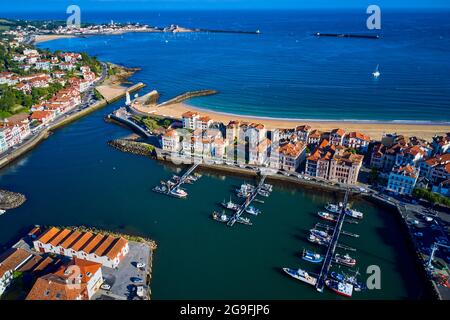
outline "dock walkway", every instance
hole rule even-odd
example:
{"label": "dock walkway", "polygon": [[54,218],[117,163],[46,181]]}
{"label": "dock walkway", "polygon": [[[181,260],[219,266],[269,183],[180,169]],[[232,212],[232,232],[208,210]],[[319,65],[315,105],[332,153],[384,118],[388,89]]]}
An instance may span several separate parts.
{"label": "dock walkway", "polygon": [[338,242],[338,241],[342,228],[346,213],[345,212],[346,208],[347,208],[349,192],[347,190],[342,208],[340,213],[329,245],[327,251],[321,270],[319,276],[316,286],[317,291],[322,292],[325,284],[325,279],[327,279],[328,275],[331,265],[335,252]]}
{"label": "dock walkway", "polygon": [[239,209],[228,222],[227,225],[229,226],[233,226],[245,211],[251,203],[253,201],[254,201],[257,196],[259,192],[262,188],[265,182],[266,176],[262,175],[261,179],[258,185],[246,200],[241,204]]}

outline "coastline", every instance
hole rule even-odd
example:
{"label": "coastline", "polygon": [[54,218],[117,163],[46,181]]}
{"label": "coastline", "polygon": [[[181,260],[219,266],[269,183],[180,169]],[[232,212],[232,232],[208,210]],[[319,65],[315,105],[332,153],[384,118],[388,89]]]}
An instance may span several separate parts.
{"label": "coastline", "polygon": [[68,35],[37,35],[33,41],[32,43],[35,44],[61,39],[68,38],[76,38],[76,36]]}
{"label": "coastline", "polygon": [[128,87],[122,85],[126,79],[125,74],[129,77],[135,72],[125,67],[114,65],[122,70],[119,75],[109,76],[100,84],[95,87],[102,95],[105,94],[104,98],[94,103],[86,108],[65,117],[54,123],[44,130],[21,145],[11,153],[0,157],[0,169],[5,167],[23,155],[30,151],[50,136],[52,132],[85,116],[118,100],[124,97],[127,91],[130,92],[134,92],[146,86],[144,83],[140,82]]}
{"label": "coastline", "polygon": [[145,110],[150,115],[155,115],[179,119],[184,112],[191,111],[195,111],[201,114],[209,117],[216,121],[227,123],[232,120],[237,120],[245,122],[256,122],[264,124],[268,129],[283,128],[292,128],[296,126],[305,124],[309,125],[314,129],[328,131],[337,128],[342,128],[349,132],[354,131],[359,131],[370,136],[373,139],[380,139],[384,133],[395,132],[409,136],[416,136],[425,139],[430,139],[437,134],[444,134],[450,131],[450,124],[440,123],[417,123],[404,121],[400,122],[392,122],[357,120],[326,120],[304,119],[283,119],[255,116],[239,115],[208,110],[190,105],[187,103],[184,102],[180,103],[175,103]]}

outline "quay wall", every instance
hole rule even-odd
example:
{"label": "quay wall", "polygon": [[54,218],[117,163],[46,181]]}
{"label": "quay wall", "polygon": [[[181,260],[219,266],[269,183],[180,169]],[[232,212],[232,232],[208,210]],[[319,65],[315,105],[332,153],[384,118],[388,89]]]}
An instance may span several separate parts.
{"label": "quay wall", "polygon": [[427,294],[432,297],[438,300],[442,300],[442,297],[438,289],[436,284],[429,276],[426,271],[424,266],[425,262],[417,248],[415,240],[410,230],[406,220],[405,215],[403,215],[401,207],[389,201],[372,194],[372,195],[367,196],[367,199],[373,203],[385,208],[393,212],[397,213],[396,217],[402,231],[407,239],[408,249],[415,258],[416,264],[417,269],[423,278],[426,285]]}

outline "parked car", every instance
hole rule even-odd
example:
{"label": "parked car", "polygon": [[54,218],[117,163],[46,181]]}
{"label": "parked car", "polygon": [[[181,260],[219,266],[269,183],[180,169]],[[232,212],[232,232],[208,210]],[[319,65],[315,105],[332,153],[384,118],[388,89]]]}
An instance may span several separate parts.
{"label": "parked car", "polygon": [[130,279],[132,280],[131,281],[134,283],[142,283],[143,281],[144,280],[138,277],[134,277]]}
{"label": "parked car", "polygon": [[101,289],[106,290],[110,290],[111,288],[112,287],[108,284],[103,284],[102,286],[101,284]]}
{"label": "parked car", "polygon": [[139,268],[143,268],[147,265],[144,263],[137,263],[136,267]]}
{"label": "parked car", "polygon": [[136,290],[137,288],[136,294],[138,295],[136,296],[143,297],[144,295],[144,287],[142,286],[137,286]]}

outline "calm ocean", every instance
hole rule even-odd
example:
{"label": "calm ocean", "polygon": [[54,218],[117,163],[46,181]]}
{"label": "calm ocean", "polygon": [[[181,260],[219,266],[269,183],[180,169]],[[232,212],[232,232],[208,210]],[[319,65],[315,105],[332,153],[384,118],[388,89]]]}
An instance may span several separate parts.
{"label": "calm ocean", "polygon": [[[144,69],[131,80],[143,81],[162,94],[163,100],[189,90],[202,89],[217,89],[221,94],[192,100],[193,105],[223,112],[281,118],[314,119],[348,119],[394,121],[450,121],[450,23],[447,12],[383,11],[381,40],[333,38],[316,38],[312,32],[367,32],[365,11],[360,11],[247,11],[121,12],[82,12],[82,20],[91,22],[134,21],[159,26],[175,23],[183,26],[216,29],[261,31],[261,35],[225,34],[129,34],[122,36],[94,37],[85,39],[66,39],[40,44],[43,48],[87,51],[101,59]],[[30,15],[35,19],[51,18],[66,19],[63,13],[52,15]],[[371,74],[379,63],[382,76],[376,81]],[[23,13],[15,17],[31,17]]]}

